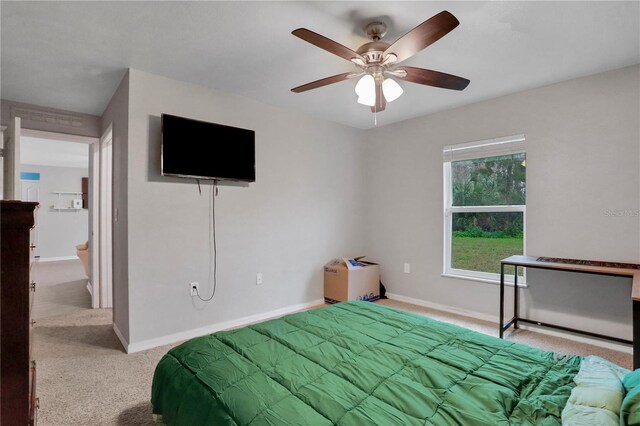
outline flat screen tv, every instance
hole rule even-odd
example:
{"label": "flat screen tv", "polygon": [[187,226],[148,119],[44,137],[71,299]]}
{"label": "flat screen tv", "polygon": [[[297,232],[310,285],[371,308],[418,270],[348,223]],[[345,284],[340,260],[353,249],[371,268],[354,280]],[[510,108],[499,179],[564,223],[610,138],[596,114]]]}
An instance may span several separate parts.
{"label": "flat screen tv", "polygon": [[162,114],[161,175],[166,176],[174,176],[201,179],[227,180],[255,182],[255,131],[244,129],[166,114]]}

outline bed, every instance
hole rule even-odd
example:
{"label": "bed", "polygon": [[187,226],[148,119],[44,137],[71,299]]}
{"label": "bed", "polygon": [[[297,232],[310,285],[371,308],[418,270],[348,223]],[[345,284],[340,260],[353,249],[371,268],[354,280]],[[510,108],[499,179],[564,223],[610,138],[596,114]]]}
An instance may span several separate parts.
{"label": "bed", "polygon": [[[581,388],[580,375],[588,382],[593,374],[580,371],[586,360],[577,356],[563,356],[507,341],[414,314],[368,302],[347,302],[295,314],[238,329],[196,338],[172,349],[161,359],[154,374],[151,399],[155,421],[171,425],[491,425],[561,425],[562,411],[569,406],[578,420],[585,418],[594,407],[581,408],[586,398],[597,398],[596,405],[616,406],[618,413],[625,395],[623,379],[629,372],[612,364],[610,369],[622,389],[613,396],[593,396],[592,386],[584,397],[571,395],[575,387]],[[627,420],[640,408],[639,396],[626,403]],[[606,361],[595,359],[594,363],[607,370]]]}

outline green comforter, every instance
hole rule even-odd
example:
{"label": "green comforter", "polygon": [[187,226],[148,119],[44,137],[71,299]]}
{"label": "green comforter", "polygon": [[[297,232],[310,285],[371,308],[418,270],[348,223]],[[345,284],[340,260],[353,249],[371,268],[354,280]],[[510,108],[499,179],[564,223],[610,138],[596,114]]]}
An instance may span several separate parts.
{"label": "green comforter", "polygon": [[158,364],[153,380],[152,395],[153,413],[162,416],[163,422],[170,425],[522,425],[557,425],[574,384],[572,379],[579,370],[581,358],[561,356],[369,302],[348,302],[308,311],[230,331],[220,332],[191,340],[169,351]]}

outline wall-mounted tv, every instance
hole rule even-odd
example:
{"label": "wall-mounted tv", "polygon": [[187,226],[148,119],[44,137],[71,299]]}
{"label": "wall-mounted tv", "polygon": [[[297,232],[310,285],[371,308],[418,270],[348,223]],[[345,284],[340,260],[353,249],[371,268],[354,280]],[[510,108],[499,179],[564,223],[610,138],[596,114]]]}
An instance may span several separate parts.
{"label": "wall-mounted tv", "polygon": [[162,114],[161,175],[166,176],[174,176],[201,179],[229,180],[255,182],[255,131],[244,129],[166,114]]}

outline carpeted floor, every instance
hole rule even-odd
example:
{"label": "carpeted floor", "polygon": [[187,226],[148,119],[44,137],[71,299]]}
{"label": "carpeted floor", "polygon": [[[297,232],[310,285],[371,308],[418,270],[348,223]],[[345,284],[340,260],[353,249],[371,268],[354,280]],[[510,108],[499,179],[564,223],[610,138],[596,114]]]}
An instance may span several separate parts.
{"label": "carpeted floor", "polygon": [[154,367],[169,347],[163,347],[135,354],[126,355],[112,328],[112,312],[109,308],[79,311],[66,315],[41,319],[36,325],[34,332],[34,358],[37,363],[37,395],[40,401],[38,420],[39,426],[104,425],[138,425],[153,424],[149,400],[151,383]]}
{"label": "carpeted floor", "polygon": [[[125,354],[112,329],[112,311],[107,309],[75,311],[69,314],[41,319],[36,325],[34,335],[34,357],[38,362],[37,393],[41,403],[37,423],[42,426],[101,425],[152,425],[151,408],[149,402],[153,371],[158,361],[173,345],[165,346],[134,354]],[[628,368],[631,366],[631,355],[525,330],[519,330],[508,335],[507,339],[543,349],[569,354],[596,354]],[[493,335],[497,334],[494,324],[390,300],[385,300],[378,303],[403,309]]]}
{"label": "carpeted floor", "polygon": [[84,310],[91,309],[91,296],[86,287],[88,281],[80,259],[69,260],[46,262],[35,262],[32,267],[31,276],[36,285],[36,290],[33,309],[33,318],[37,320],[52,316],[70,314]]}

